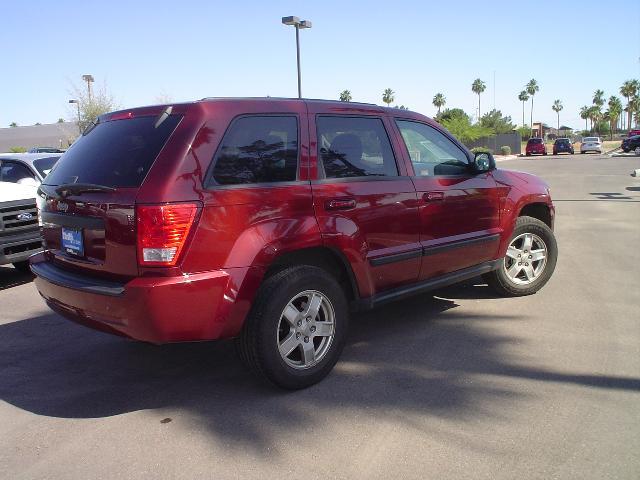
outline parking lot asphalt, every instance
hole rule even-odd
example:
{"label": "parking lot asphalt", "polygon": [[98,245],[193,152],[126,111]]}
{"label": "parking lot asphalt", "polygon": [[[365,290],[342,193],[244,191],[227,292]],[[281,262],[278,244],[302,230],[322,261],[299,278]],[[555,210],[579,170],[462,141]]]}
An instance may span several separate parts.
{"label": "parking lot asphalt", "polygon": [[239,365],[230,342],[177,345],[158,347],[119,339],[76,326],[47,310],[29,277],[0,266],[0,478],[17,479],[216,478],[294,478],[583,479],[640,479],[640,180],[628,175],[640,165],[640,157],[574,156],[524,158],[500,163],[500,167],[537,173],[549,182],[556,207],[556,230],[560,254],[554,278],[536,295],[520,298],[498,298],[479,280],[410,299],[353,318],[348,344],[332,375],[319,384],[300,392],[283,392],[257,382]]}

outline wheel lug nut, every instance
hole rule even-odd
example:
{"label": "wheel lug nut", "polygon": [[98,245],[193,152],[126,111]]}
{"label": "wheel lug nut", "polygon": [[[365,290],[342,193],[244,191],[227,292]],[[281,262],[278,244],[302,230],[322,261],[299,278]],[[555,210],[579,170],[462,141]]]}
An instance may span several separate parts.
{"label": "wheel lug nut", "polygon": [[525,266],[529,266],[529,263],[525,263]]}
{"label": "wheel lug nut", "polygon": [[302,324],[302,321],[300,320],[297,321],[297,325],[299,328]]}
{"label": "wheel lug nut", "polygon": [[310,330],[312,333],[316,331],[316,327],[314,326],[313,325],[310,329]]}
{"label": "wheel lug nut", "polygon": [[532,259],[532,255],[528,255],[530,256],[527,258]]}
{"label": "wheel lug nut", "polygon": [[301,335],[298,331],[298,333],[296,333],[296,339],[298,339],[302,336]]}
{"label": "wheel lug nut", "polygon": [[307,343],[309,342],[309,337],[307,336],[304,337],[304,342]]}
{"label": "wheel lug nut", "polygon": [[518,254],[518,258],[522,257],[521,256],[521,254]]}
{"label": "wheel lug nut", "polygon": [[519,261],[518,266],[521,266],[523,264],[520,262]]}
{"label": "wheel lug nut", "polygon": [[311,321],[311,317],[309,316],[310,317],[306,317],[306,321],[309,322]]}

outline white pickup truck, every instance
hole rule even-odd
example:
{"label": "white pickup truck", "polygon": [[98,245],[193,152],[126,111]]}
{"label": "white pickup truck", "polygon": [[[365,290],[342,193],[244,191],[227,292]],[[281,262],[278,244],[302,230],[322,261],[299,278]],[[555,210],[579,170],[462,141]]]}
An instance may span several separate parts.
{"label": "white pickup truck", "polygon": [[25,272],[29,271],[28,257],[41,249],[41,241],[35,196],[36,187],[7,182],[0,182],[0,265],[12,263],[17,269]]}

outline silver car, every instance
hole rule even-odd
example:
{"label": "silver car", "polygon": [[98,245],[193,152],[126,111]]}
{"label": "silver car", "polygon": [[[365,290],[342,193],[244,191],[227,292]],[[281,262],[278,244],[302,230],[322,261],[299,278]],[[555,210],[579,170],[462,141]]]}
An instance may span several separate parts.
{"label": "silver car", "polygon": [[602,154],[603,152],[603,147],[601,139],[598,137],[584,137],[581,142],[580,149],[581,154],[589,152],[596,152]]}

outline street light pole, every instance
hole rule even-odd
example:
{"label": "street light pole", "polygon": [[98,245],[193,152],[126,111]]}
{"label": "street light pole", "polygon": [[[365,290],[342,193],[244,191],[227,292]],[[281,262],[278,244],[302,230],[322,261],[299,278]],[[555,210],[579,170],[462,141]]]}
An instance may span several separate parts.
{"label": "street light pole", "polygon": [[298,17],[292,16],[282,17],[282,23],[286,25],[294,26],[296,31],[296,42],[297,64],[298,97],[298,98],[302,98],[301,89],[301,69],[300,54],[299,31],[300,29],[311,28],[312,25],[311,22],[306,20],[300,21]]}
{"label": "street light pole", "polygon": [[86,74],[82,76],[82,77],[85,82],[87,82],[88,94],[88,98],[90,102],[91,100],[91,83],[95,82],[94,81],[94,77],[93,76],[89,74]]}
{"label": "street light pole", "polygon": [[80,124],[80,103],[79,101],[75,99],[72,99],[67,102],[70,104],[76,104],[77,108],[77,115],[78,119],[77,123],[80,135],[81,133],[82,135],[82,130]]}

